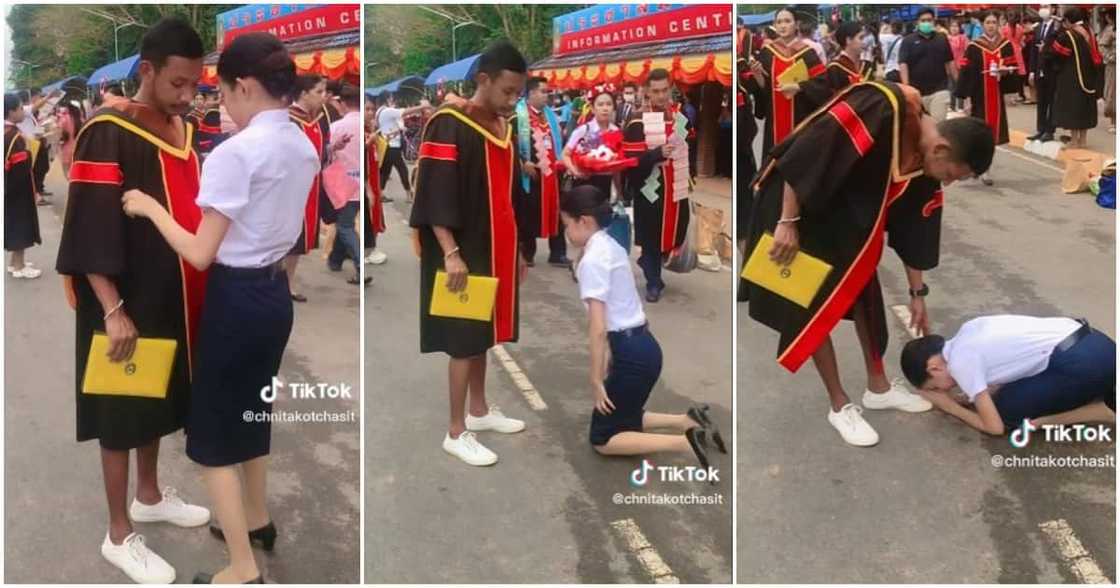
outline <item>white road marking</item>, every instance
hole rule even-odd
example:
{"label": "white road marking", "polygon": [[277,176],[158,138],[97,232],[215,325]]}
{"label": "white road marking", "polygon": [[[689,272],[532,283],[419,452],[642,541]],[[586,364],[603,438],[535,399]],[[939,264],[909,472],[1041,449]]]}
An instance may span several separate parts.
{"label": "white road marking", "polygon": [[1065,169],[1048,164],[1043,162],[1038,159],[1029,157],[1019,153],[1014,150],[1000,146],[996,146],[998,150],[1036,165],[1047,168],[1060,173],[1065,173]]}
{"label": "white road marking", "polygon": [[1047,537],[1056,547],[1080,583],[1089,584],[1111,584],[1110,580],[1105,576],[1100,567],[1092,556],[1085,548],[1065,519],[1058,519],[1039,524],[1040,528]]}
{"label": "white road marking", "polygon": [[657,551],[647,539],[633,519],[628,518],[612,522],[611,526],[622,538],[626,543],[630,551],[633,552],[645,570],[649,573],[655,584],[679,584],[680,580],[675,576],[670,568],[661,557]]}
{"label": "white road marking", "polygon": [[915,339],[919,337],[917,329],[909,326],[912,318],[908,305],[894,305],[890,308],[900,321],[905,331],[909,334],[912,339]]}
{"label": "white road marking", "polygon": [[524,398],[532,410],[539,411],[546,410],[548,406],[528,377],[520,368],[513,358],[507,352],[502,345],[498,345],[493,348],[493,352]]}

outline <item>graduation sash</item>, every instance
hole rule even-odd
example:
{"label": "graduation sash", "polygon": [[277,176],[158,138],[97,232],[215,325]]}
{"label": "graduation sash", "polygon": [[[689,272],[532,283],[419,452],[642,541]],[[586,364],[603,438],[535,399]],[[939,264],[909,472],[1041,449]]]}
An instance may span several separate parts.
{"label": "graduation sash", "polygon": [[[517,103],[515,113],[518,138],[518,153],[523,161],[531,161],[532,134],[527,101],[523,98]],[[561,136],[557,119],[551,109],[547,107],[541,110],[549,125],[554,152],[558,158],[562,150],[560,140]],[[525,192],[530,192],[530,177],[522,170],[520,174],[522,186]]]}

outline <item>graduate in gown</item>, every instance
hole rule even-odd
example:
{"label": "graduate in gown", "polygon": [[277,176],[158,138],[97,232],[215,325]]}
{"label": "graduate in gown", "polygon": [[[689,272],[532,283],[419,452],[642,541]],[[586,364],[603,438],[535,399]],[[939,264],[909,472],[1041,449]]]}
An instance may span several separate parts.
{"label": "graduate in gown", "polygon": [[[638,158],[638,165],[626,171],[624,177],[633,199],[634,219],[634,243],[642,248],[638,262],[646,278],[646,300],[652,303],[658,302],[666,285],[661,276],[663,257],[684,242],[690,217],[688,163],[688,147],[684,138],[690,128],[685,117],[671,102],[671,82],[667,70],[658,68],[650,71],[645,83],[645,95],[649,105],[633,113],[631,120],[624,126],[622,147],[624,155]],[[663,134],[656,129],[647,129],[643,121],[647,114],[664,121]]]}
{"label": "graduate in gown", "polygon": [[[192,127],[183,122],[202,72],[203,46],[196,32],[180,19],[167,18],[152,26],[142,39],[139,66],[140,86],[133,99],[118,99],[91,115],[78,135],[56,267],[67,280],[67,296],[76,311],[75,385],[77,441],[99,440],[109,512],[109,530],[100,552],[137,582],[170,583],[175,570],[146,546],[142,536],[133,533],[130,518],[155,522],[173,514],[181,526],[205,525],[210,512],[173,497],[173,489],[160,489],[157,482],[157,459],[161,437],[183,428],[190,403],[191,373],[207,275],[184,262],[148,220],[126,217],[121,203],[124,191],[137,188],[151,195],[182,226],[193,233],[201,221],[201,211],[195,203],[199,187],[199,160],[193,149]],[[110,343],[109,360],[119,362],[132,357],[137,337],[174,339],[177,345],[165,398],[83,394],[81,389],[94,332],[106,333]],[[137,486],[132,507],[128,507],[129,452],[135,448],[137,455]]]}
{"label": "graduate in gown", "polygon": [[1071,131],[1070,147],[1085,148],[1087,130],[1096,127],[1098,118],[1097,99],[1102,96],[1103,62],[1095,37],[1086,24],[1087,20],[1085,10],[1077,6],[1065,8],[1064,16],[1065,26],[1057,35],[1050,48],[1057,65],[1053,114],[1054,125]]}
{"label": "graduate in gown", "polygon": [[372,127],[374,119],[374,103],[370,100],[366,100],[364,106],[365,134],[365,177],[367,181],[367,187],[365,191],[365,205],[363,246],[371,252],[366,256],[365,262],[377,265],[384,263],[387,259],[386,255],[377,249],[377,236],[385,231],[384,214],[380,188],[377,137]]}
{"label": "graduate in gown", "polygon": [[[763,158],[776,145],[782,142],[796,126],[818,106],[820,100],[803,94],[803,90],[815,88],[807,83],[810,79],[824,74],[826,69],[816,52],[797,37],[797,24],[793,11],[788,8],[781,8],[775,15],[774,28],[778,35],[777,39],[766,41],[750,65],[754,74],[750,82],[758,88],[761,99],[755,106],[755,117],[765,119],[763,147]],[[804,78],[799,81],[788,81],[796,78]]]}
{"label": "graduate in gown", "polygon": [[736,222],[736,239],[742,244],[749,219],[749,214],[752,202],[751,183],[757,171],[757,163],[754,151],[754,141],[758,131],[758,127],[754,117],[755,94],[747,87],[752,76],[747,57],[740,57],[737,61],[737,87],[736,91],[737,119],[736,127],[738,147],[735,173],[736,183],[736,202],[735,206]]}
{"label": "graduate in gown", "polygon": [[27,264],[24,254],[26,249],[41,243],[30,152],[17,126],[24,116],[21,100],[16,93],[4,94],[4,249],[11,254],[6,270],[15,278],[24,279],[38,278],[42,271]]}
{"label": "graduate in gown", "polygon": [[[328,165],[330,149],[330,121],[324,109],[326,80],[315,74],[298,75],[297,90],[298,94],[289,111],[292,122],[301,128],[320,155],[323,169]],[[304,228],[285,262],[285,268],[288,274],[293,301],[306,303],[307,297],[295,290],[294,281],[296,270],[300,256],[308,253],[319,246],[319,226],[321,214],[333,210],[325,194],[320,172],[313,184],[309,194],[305,211]]]}
{"label": "graduate in gown", "polygon": [[836,29],[835,38],[841,49],[834,59],[828,63],[824,74],[808,81],[803,86],[805,98],[819,107],[830,100],[838,93],[849,86],[865,80],[860,68],[862,45],[861,35],[862,30],[859,24],[854,22],[842,22]]}
{"label": "graduate in gown", "polygon": [[919,412],[930,408],[929,403],[900,386],[892,386],[883,372],[882,359],[887,343],[884,301],[875,271],[887,244],[902,258],[911,294],[912,326],[924,331],[927,320],[923,296],[928,292],[921,274],[938,263],[941,196],[940,184],[982,173],[990,164],[994,148],[990,132],[980,121],[970,118],[954,119],[937,124],[922,108],[919,93],[909,86],[875,82],[852,85],[820,110],[765,159],[758,177],[748,236],[748,256],[766,232],[774,235],[775,244],[765,255],[786,266],[800,250],[833,266],[807,309],[744,279],[750,317],[780,333],[778,362],[794,373],[811,357],[823,380],[832,405],[829,420],[848,444],[873,446],[879,438],[850,401],[840,382],[830,333],[842,318],[854,318],[868,373],[868,391],[863,397],[863,406]]}
{"label": "graduate in gown", "polygon": [[[987,12],[982,21],[984,33],[981,37],[969,43],[962,58],[957,96],[970,99],[971,115],[983,121],[991,130],[996,146],[1010,142],[1002,81],[1012,74],[1017,67],[1015,55],[1011,42],[999,36],[999,20],[996,12]],[[980,177],[987,186],[994,183],[986,172]]]}
{"label": "graduate in gown", "polygon": [[195,126],[195,148],[199,156],[203,159],[228,136],[221,130],[221,114],[219,109],[220,95],[215,89],[210,88],[201,92],[202,102],[198,108],[188,116],[188,121]]}
{"label": "graduate in gown", "polygon": [[521,251],[531,268],[534,264],[538,237],[547,239],[549,246],[549,265],[567,268],[571,263],[566,254],[566,242],[560,220],[560,169],[556,164],[562,160],[562,139],[559,123],[548,104],[548,87],[545,78],[533,77],[526,82],[526,97],[517,103],[514,116],[510,121],[518,157],[516,178],[524,195],[516,204]]}
{"label": "graduate in gown", "polygon": [[[445,104],[428,120],[419,152],[418,181],[409,224],[418,232],[421,259],[420,300],[420,340],[422,353],[442,352],[450,356],[449,376],[450,422],[443,449],[468,464],[478,466],[493,465],[498,457],[475,438],[474,431],[519,432],[525,424],[488,408],[484,391],[488,349],[498,344],[517,341],[519,321],[518,306],[519,284],[527,264],[518,251],[518,232],[514,203],[520,191],[516,165],[516,148],[508,121],[525,86],[527,66],[519,51],[505,40],[491,44],[479,57],[475,79],[477,87],[469,101]],[[497,290],[492,317],[487,321],[432,316],[430,309],[437,271],[447,272],[445,287],[454,293],[464,292],[468,275],[496,277]],[[465,409],[469,392],[469,415]]]}

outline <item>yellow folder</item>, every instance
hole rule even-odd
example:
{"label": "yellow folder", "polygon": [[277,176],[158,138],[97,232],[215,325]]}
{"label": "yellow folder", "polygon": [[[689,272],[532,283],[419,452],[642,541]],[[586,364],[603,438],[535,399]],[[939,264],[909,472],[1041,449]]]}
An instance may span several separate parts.
{"label": "yellow folder", "polygon": [[807,309],[832,269],[831,265],[800,250],[790,265],[784,267],[769,259],[769,252],[773,245],[773,237],[769,234],[764,234],[753,251],[742,273],[742,277]]}
{"label": "yellow folder", "polygon": [[804,60],[798,59],[795,63],[781,73],[778,77],[779,87],[786,84],[796,84],[808,80],[810,76]]}
{"label": "yellow folder", "polygon": [[107,355],[110,345],[107,335],[97,332],[93,336],[81,391],[86,394],[100,395],[130,396],[165,399],[176,353],[177,341],[173,339],[138,338],[133,356],[129,359],[118,363],[111,362]]}
{"label": "yellow folder", "polygon": [[432,301],[430,307],[430,314],[436,316],[468,319],[482,321],[489,321],[492,317],[498,284],[498,278],[483,276],[468,276],[466,288],[454,294],[446,287],[447,275],[444,271],[437,271],[433,288]]}

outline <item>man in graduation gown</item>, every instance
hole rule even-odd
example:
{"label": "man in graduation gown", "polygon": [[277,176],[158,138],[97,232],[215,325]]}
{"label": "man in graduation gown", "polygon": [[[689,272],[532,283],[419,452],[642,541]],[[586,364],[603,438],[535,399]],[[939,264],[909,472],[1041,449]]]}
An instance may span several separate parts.
{"label": "man in graduation gown", "polygon": [[[645,83],[645,95],[650,104],[635,112],[624,128],[622,148],[625,155],[638,158],[638,165],[627,171],[624,177],[633,200],[635,228],[635,244],[642,248],[638,264],[643,270],[646,282],[646,301],[658,302],[666,285],[661,276],[663,257],[684,243],[690,216],[688,197],[688,147],[683,138],[690,130],[686,119],[671,102],[671,82],[667,70],[658,68],[651,71]],[[644,121],[648,115],[664,121],[664,127],[647,129]]]}
{"label": "man in graduation gown", "polygon": [[[154,196],[187,230],[196,231],[202,216],[195,202],[199,186],[199,163],[192,146],[192,129],[180,117],[188,112],[202,70],[203,46],[196,32],[182,20],[168,18],[151,27],[142,40],[139,65],[140,87],[132,100],[121,100],[92,114],[78,136],[56,269],[67,278],[68,295],[76,311],[75,391],[78,441],[99,439],[109,512],[109,530],[101,547],[102,555],[136,581],[167,583],[174,579],[174,569],[146,547],[143,538],[133,532],[130,520],[169,521],[180,526],[204,525],[210,518],[207,509],[185,504],[171,489],[160,490],[156,475],[160,438],[183,427],[189,404],[192,358],[207,276],[180,259],[150,221],[126,217],[121,206],[123,191],[136,188]],[[128,361],[137,346],[137,337],[173,339],[177,345],[165,398],[83,394],[81,389],[94,332],[105,332],[109,338],[109,361]],[[138,475],[135,501],[127,508],[129,451],[136,449]]]}
{"label": "man in graduation gown", "polygon": [[[417,230],[421,254],[420,307],[421,353],[442,352],[449,355],[450,424],[442,448],[470,465],[483,466],[495,463],[498,456],[478,442],[472,431],[492,430],[511,434],[524,429],[524,423],[489,409],[485,399],[486,353],[492,346],[517,340],[519,283],[526,266],[518,251],[518,232],[514,204],[519,191],[515,150],[508,121],[524,86],[527,66],[520,52],[505,40],[490,45],[479,57],[475,93],[469,101],[445,104],[428,120],[419,153],[417,190],[409,224]],[[430,308],[435,286],[466,296],[467,275],[496,277],[497,291],[491,318],[483,321],[431,315]],[[447,276],[437,285],[436,271],[445,271]],[[469,396],[469,415],[463,412]]]}
{"label": "man in graduation gown", "polygon": [[[326,95],[325,88],[327,82],[315,73],[297,76],[297,98],[289,109],[290,120],[304,132],[320,157],[322,169],[327,166],[330,156],[330,121],[325,108]],[[296,302],[306,302],[308,297],[294,290],[294,280],[299,257],[319,247],[320,218],[329,223],[333,223],[337,215],[324,191],[321,171],[316,177],[310,190],[304,213],[304,221],[301,233],[285,261],[285,267],[288,274],[292,300]]]}
{"label": "man in graduation gown", "polygon": [[886,244],[903,260],[910,291],[911,326],[923,332],[927,323],[924,296],[929,292],[921,273],[937,265],[940,228],[941,184],[983,173],[990,165],[994,149],[991,132],[978,119],[962,118],[937,123],[923,110],[918,92],[909,86],[871,82],[850,86],[813,115],[767,157],[758,176],[748,235],[748,256],[765,233],[773,234],[775,243],[764,255],[786,267],[800,250],[829,264],[832,268],[807,309],[749,281],[742,281],[750,317],[780,333],[778,362],[793,373],[812,357],[832,404],[828,419],[847,443],[859,446],[875,445],[879,438],[847,396],[840,379],[830,333],[842,318],[854,319],[869,378],[862,404],[868,408],[919,412],[931,409],[929,403],[900,385],[892,385],[881,368],[888,341],[884,305],[876,270]]}
{"label": "man in graduation gown", "polygon": [[523,194],[516,204],[521,252],[531,268],[534,264],[538,237],[547,239],[550,253],[548,261],[551,266],[568,267],[571,263],[566,254],[566,241],[560,219],[560,174],[555,165],[561,159],[562,147],[559,122],[547,104],[548,88],[545,78],[533,77],[526,82],[526,97],[517,103],[511,125],[518,156],[518,177]]}

